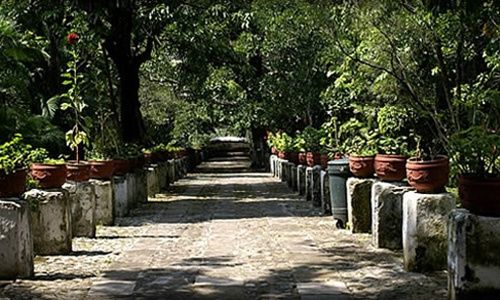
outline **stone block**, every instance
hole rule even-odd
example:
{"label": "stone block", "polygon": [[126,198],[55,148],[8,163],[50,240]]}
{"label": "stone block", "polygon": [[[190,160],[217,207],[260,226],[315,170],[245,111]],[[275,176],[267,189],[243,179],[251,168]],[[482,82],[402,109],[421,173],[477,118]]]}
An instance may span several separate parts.
{"label": "stone block", "polygon": [[123,217],[127,215],[129,210],[128,205],[128,196],[127,181],[125,176],[113,176],[114,196],[114,211],[115,217]]}
{"label": "stone block", "polygon": [[73,222],[71,211],[73,198],[71,198],[70,193],[65,189],[42,190],[34,189],[27,192],[23,195],[24,199],[30,204],[30,218],[32,227],[33,243],[34,252],[39,255],[43,255],[66,254],[72,252]]}
{"label": "stone block", "polygon": [[99,180],[93,179],[89,182],[94,186],[95,194],[95,203],[96,201],[95,210],[95,221],[96,225],[104,225],[109,226],[113,225],[114,221],[113,206],[114,202],[113,195],[113,184],[111,180]]}
{"label": "stone block", "polygon": [[311,201],[312,199],[313,184],[312,180],[313,174],[313,168],[311,167],[307,167],[305,173],[305,195],[306,201]]}
{"label": "stone block", "polygon": [[148,203],[147,184],[146,169],[144,168],[145,169],[140,168],[142,169],[137,169],[135,173],[136,179],[136,203]]}
{"label": "stone block", "polygon": [[393,183],[380,181],[373,184],[371,193],[372,221],[372,241],[374,246],[380,248],[395,249],[402,249],[402,211],[403,195],[407,192],[414,190],[402,182]]}
{"label": "stone block", "polygon": [[320,175],[321,191],[321,206],[323,214],[327,215],[331,214],[331,205],[330,194],[329,179],[328,174],[327,172],[322,170]]}
{"label": "stone block", "polygon": [[305,190],[306,183],[306,166],[302,165],[298,165],[300,166],[297,166],[297,190],[300,196],[301,195],[305,195],[306,188]]}
{"label": "stone block", "polygon": [[158,165],[152,165],[148,166],[146,171],[147,183],[147,193],[149,197],[154,197],[157,195],[156,194],[160,193],[160,189],[158,177],[159,168]]}
{"label": "stone block", "polygon": [[127,183],[127,205],[129,212],[132,208],[136,207],[136,202],[137,198],[136,196],[137,192],[136,179],[136,174],[133,172],[129,173],[128,172],[125,176]]}
{"label": "stone block", "polygon": [[177,175],[175,169],[175,163],[173,159],[168,161],[167,166],[168,173],[169,183],[172,183],[171,184],[178,180]]}
{"label": "stone block", "polygon": [[292,164],[290,173],[291,179],[291,187],[293,191],[297,191],[297,166]]}
{"label": "stone block", "polygon": [[348,223],[349,230],[353,233],[367,233],[371,232],[371,192],[372,186],[375,181],[374,179],[366,178],[361,178],[349,177],[346,183],[347,201]]}
{"label": "stone block", "polygon": [[314,207],[321,207],[322,200],[321,195],[321,167],[319,166],[314,166],[312,169],[312,190],[311,197],[312,203]]}
{"label": "stone block", "polygon": [[71,220],[73,237],[95,237],[96,225],[95,214],[96,206],[95,189],[91,182],[67,182],[61,187],[69,192],[69,199],[71,206]]}
{"label": "stone block", "polygon": [[269,159],[270,171],[270,173],[274,176],[276,176],[276,169],[275,162],[277,158],[277,156],[275,155],[271,155]]}
{"label": "stone block", "polygon": [[28,202],[15,198],[0,199],[0,280],[6,279],[7,280],[18,278],[27,278],[32,277],[34,273],[33,252],[33,239],[30,221],[30,210]]}
{"label": "stone block", "polygon": [[404,266],[407,271],[414,271],[421,272],[426,271],[441,270],[446,268],[447,254],[447,223],[449,214],[456,205],[456,200],[454,196],[448,193],[432,194],[423,194],[411,191],[403,194],[403,244]]}
{"label": "stone block", "polygon": [[448,222],[448,287],[449,299],[498,299],[500,292],[500,257],[499,253],[500,245],[500,218],[480,216],[471,213],[465,209],[455,209],[450,214]]}
{"label": "stone block", "polygon": [[293,177],[292,172],[293,168],[295,165],[291,162],[287,162],[286,166],[287,170],[287,175],[286,180],[288,187],[292,188],[293,182]]}

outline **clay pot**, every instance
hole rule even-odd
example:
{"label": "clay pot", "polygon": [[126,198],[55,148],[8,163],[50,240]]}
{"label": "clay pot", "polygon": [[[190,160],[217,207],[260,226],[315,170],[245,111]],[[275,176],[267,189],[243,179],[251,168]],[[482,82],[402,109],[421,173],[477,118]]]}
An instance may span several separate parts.
{"label": "clay pot", "polygon": [[108,179],[112,178],[114,170],[114,164],[113,160],[94,160],[87,162],[91,165],[90,172],[90,177],[96,179]]}
{"label": "clay pot", "polygon": [[353,155],[349,156],[349,167],[352,174],[357,177],[364,178],[368,178],[373,176],[375,172],[374,163],[374,156],[356,156]]}
{"label": "clay pot", "polygon": [[40,187],[45,189],[60,188],[66,181],[67,173],[66,164],[53,164],[37,163],[33,163],[31,167],[31,177],[36,181],[37,181]]}
{"label": "clay pot", "polygon": [[300,165],[307,165],[307,154],[305,152],[301,152],[299,153],[298,154],[298,161]]}
{"label": "clay pot", "polygon": [[321,154],[320,157],[320,164],[322,169],[325,170],[328,168],[328,164],[329,158],[327,154]]}
{"label": "clay pot", "polygon": [[312,167],[316,165],[320,165],[321,163],[321,157],[320,153],[312,152],[307,152],[306,157],[307,166]]}
{"label": "clay pot", "polygon": [[419,192],[422,193],[434,193],[443,192],[445,187],[448,182],[449,172],[449,160],[447,156],[443,155],[438,155],[435,160],[424,161],[414,157],[408,159],[406,165],[406,171],[409,184]]}
{"label": "clay pot", "polygon": [[278,158],[286,160],[288,160],[288,153],[284,151],[278,151]]}
{"label": "clay pot", "polygon": [[376,154],[374,162],[374,167],[378,178],[384,181],[402,181],[406,176],[406,163],[407,157],[402,155],[380,154]]}
{"label": "clay pot", "polygon": [[90,171],[91,165],[86,162],[81,161],[78,163],[75,161],[68,161],[66,164],[67,176],[67,180],[71,181],[80,182],[88,181],[90,178]]}
{"label": "clay pot", "polygon": [[288,158],[290,162],[295,163],[293,164],[298,165],[299,163],[299,159],[298,157],[299,153],[295,152],[289,152],[288,154]]}
{"label": "clay pot", "polygon": [[160,161],[160,156],[158,152],[150,152],[144,153],[144,159],[146,164],[154,164]]}
{"label": "clay pot", "polygon": [[18,197],[22,195],[26,188],[26,181],[27,173],[26,169],[19,169],[8,175],[5,175],[0,172],[0,198]]}
{"label": "clay pot", "polygon": [[278,153],[277,149],[273,146],[272,148],[271,146],[271,153],[275,155],[279,154]]}
{"label": "clay pot", "polygon": [[121,159],[115,159],[113,160],[114,164],[114,174],[117,175],[124,175],[129,172],[130,172],[131,169],[130,162],[129,160]]}
{"label": "clay pot", "polygon": [[500,217],[500,177],[491,177],[487,178],[479,177],[469,174],[459,176],[459,195],[463,207],[471,211],[472,213],[480,215],[496,217]]}

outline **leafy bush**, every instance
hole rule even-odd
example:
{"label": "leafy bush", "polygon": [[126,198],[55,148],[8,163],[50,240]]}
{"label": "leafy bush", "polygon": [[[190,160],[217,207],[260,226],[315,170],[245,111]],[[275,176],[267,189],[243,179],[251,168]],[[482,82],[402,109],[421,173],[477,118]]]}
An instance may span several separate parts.
{"label": "leafy bush", "polygon": [[46,154],[46,150],[37,149],[33,149],[31,145],[24,143],[22,135],[16,134],[13,139],[1,145],[0,146],[0,173],[7,174],[7,175],[13,173],[15,170],[20,169],[28,168],[33,160],[33,159],[37,159]]}

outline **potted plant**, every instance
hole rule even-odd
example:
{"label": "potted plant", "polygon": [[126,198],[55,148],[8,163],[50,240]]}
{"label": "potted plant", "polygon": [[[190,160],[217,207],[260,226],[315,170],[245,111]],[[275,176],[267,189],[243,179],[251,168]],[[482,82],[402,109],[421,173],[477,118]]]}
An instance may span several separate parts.
{"label": "potted plant", "polygon": [[369,125],[354,118],[352,118],[340,126],[340,130],[346,137],[344,143],[343,149],[345,153],[349,153],[349,165],[350,171],[354,176],[362,178],[368,178],[373,176],[375,172],[374,165],[375,154],[377,153],[377,134],[376,130],[371,129]]}
{"label": "potted plant", "polygon": [[27,169],[30,162],[31,146],[24,143],[21,134],[16,134],[13,139],[1,145],[0,146],[0,198],[14,197],[18,197],[25,191],[26,187]]}
{"label": "potted plant", "polygon": [[271,154],[276,155],[278,154],[278,150],[276,149],[275,144],[276,134],[275,134],[272,132],[268,132],[267,139],[267,143],[268,145],[271,149]]}
{"label": "potted plant", "polygon": [[498,196],[500,193],[500,131],[491,129],[480,126],[474,126],[453,135],[450,140],[450,144],[453,151],[452,160],[457,167],[459,172],[458,180],[459,196],[463,207],[476,214],[482,215],[500,217],[500,200]]}
{"label": "potted plant", "polygon": [[279,132],[281,133],[277,133],[275,138],[274,145],[276,148],[278,152],[278,157],[282,159],[289,160],[289,155],[291,151],[293,148],[293,140],[291,136],[284,132]]}
{"label": "potted plant", "polygon": [[320,142],[322,134],[321,134],[320,130],[314,128],[309,126],[304,129],[302,135],[304,142],[306,151],[306,157],[307,165],[311,167],[315,165],[320,165],[321,161],[320,156],[320,151],[321,147]]}
{"label": "potted plant", "polygon": [[78,66],[79,56],[77,50],[77,44],[80,37],[75,33],[71,33],[67,35],[68,51],[71,57],[67,64],[67,71],[61,75],[63,79],[62,85],[68,86],[67,92],[56,96],[50,99],[49,102],[55,102],[63,100],[59,108],[64,111],[70,111],[74,123],[72,128],[66,132],[66,143],[75,154],[75,160],[67,161],[67,179],[75,182],[88,181],[90,177],[90,166],[88,163],[81,161],[80,148],[81,145],[89,146],[89,140],[87,134],[84,129],[84,120],[82,114],[87,105],[81,95],[79,82],[84,77],[78,71]]}
{"label": "potted plant", "polygon": [[297,153],[297,164],[303,165],[307,165],[307,155],[305,147],[305,141],[303,137],[302,133],[297,133],[294,139],[294,146],[295,150]]}
{"label": "potted plant", "polygon": [[50,159],[46,150],[44,149],[37,149],[32,152],[32,159],[31,172],[30,174],[32,179],[37,182],[38,186],[45,189],[60,188],[64,184],[66,180],[67,172],[65,162],[63,158],[57,159]]}
{"label": "potted plant", "polygon": [[104,180],[111,179],[114,173],[114,162],[112,158],[111,160],[111,155],[107,154],[110,153],[101,147],[94,145],[93,149],[87,152],[88,162],[90,166],[90,178]]}

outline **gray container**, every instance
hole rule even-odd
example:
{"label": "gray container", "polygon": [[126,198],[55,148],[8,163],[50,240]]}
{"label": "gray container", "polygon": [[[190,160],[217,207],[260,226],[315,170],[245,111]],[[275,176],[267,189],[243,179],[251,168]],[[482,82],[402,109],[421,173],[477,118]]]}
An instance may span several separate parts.
{"label": "gray container", "polygon": [[330,192],[330,197],[332,213],[333,217],[337,222],[336,226],[343,229],[347,221],[347,206],[346,183],[347,179],[349,175],[349,163],[348,159],[338,159],[340,160],[328,161],[328,168]]}

